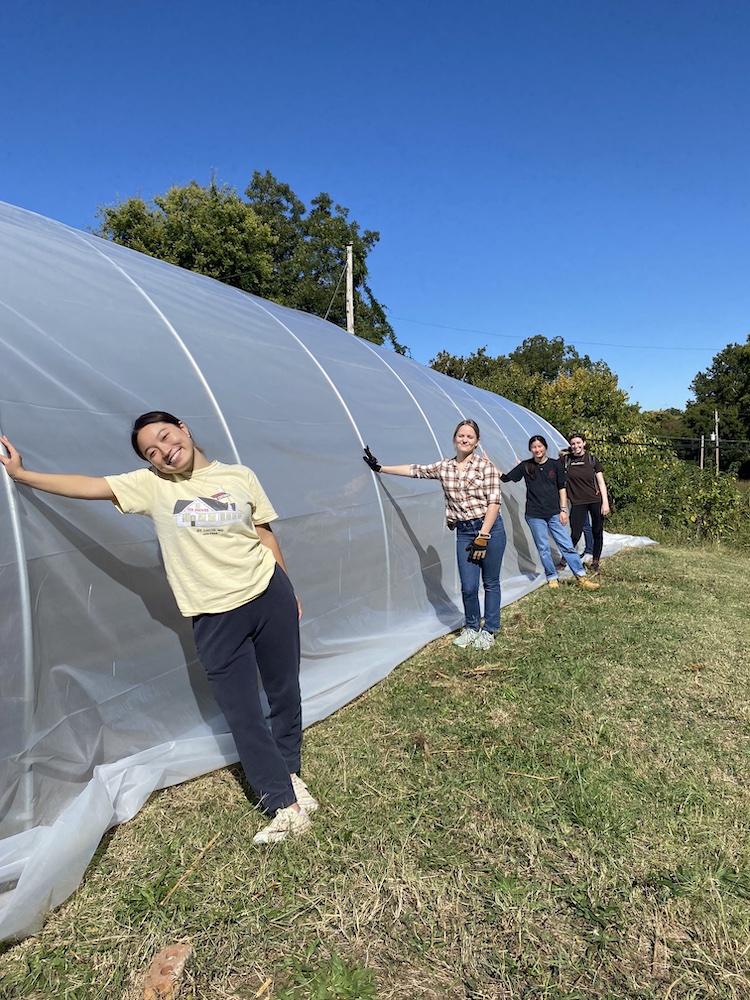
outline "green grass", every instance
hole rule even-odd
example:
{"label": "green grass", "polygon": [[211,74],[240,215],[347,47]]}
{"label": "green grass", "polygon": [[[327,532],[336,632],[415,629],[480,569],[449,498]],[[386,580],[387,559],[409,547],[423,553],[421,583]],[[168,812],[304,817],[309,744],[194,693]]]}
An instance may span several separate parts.
{"label": "green grass", "polygon": [[748,787],[750,656],[746,555],[709,547],[632,550],[603,563],[601,591],[587,594],[567,585],[537,592],[504,611],[502,636],[489,653],[454,649],[448,637],[431,644],[368,693],[307,733],[305,777],[322,802],[311,837],[260,851],[250,843],[260,818],[249,809],[235,770],[226,770],[154,795],[137,818],[107,835],[77,894],[51,915],[38,937],[7,947],[0,956],[0,997],[132,1000],[143,996],[143,976],[154,952],[167,943],[189,939],[194,949],[180,993],[185,998],[306,1000],[478,998],[649,998],[671,1000],[750,997],[750,794]]}

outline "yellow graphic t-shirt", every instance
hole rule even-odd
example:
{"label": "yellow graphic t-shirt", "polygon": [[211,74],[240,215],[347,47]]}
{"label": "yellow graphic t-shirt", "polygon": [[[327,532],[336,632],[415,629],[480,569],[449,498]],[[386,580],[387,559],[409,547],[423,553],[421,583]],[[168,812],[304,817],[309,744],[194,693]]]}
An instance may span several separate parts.
{"label": "yellow graphic t-shirt", "polygon": [[272,522],[278,517],[254,473],[248,467],[212,462],[208,467],[187,475],[164,475],[151,468],[105,477],[116,498],[116,506],[124,513],[138,513],[153,518],[169,582],[181,613],[186,617],[232,610],[262,594],[267,588],[276,566],[273,553],[260,542],[254,525]]}

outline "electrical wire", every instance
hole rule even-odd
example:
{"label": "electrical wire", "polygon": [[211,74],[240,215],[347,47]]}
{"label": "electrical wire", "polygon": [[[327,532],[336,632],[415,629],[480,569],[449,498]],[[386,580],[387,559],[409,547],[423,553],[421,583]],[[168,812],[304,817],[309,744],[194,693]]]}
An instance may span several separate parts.
{"label": "electrical wire", "polygon": [[[716,353],[716,348],[701,347],[662,346],[651,344],[646,345],[634,344],[622,344],[580,341],[576,339],[576,345],[606,348],[623,348],[641,350],[686,351],[700,351],[712,353]],[[390,319],[400,322],[410,323],[453,332],[474,334],[482,336],[511,340],[518,342],[518,334],[503,334],[469,328],[462,328],[438,324],[391,315]]]}
{"label": "electrical wire", "polygon": [[324,317],[323,316],[324,320],[327,320],[335,298],[340,286],[342,280],[345,273],[347,269],[347,265],[345,263],[336,286],[330,301],[329,306]]}

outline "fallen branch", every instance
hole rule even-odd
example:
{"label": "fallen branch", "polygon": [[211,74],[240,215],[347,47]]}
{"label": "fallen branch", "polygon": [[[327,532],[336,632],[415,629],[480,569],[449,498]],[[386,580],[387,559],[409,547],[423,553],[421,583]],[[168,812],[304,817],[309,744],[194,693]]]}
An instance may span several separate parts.
{"label": "fallen branch", "polygon": [[217,833],[211,840],[206,847],[202,850],[193,863],[182,875],[161,901],[161,905],[164,905],[167,901],[187,878],[196,868],[202,859],[218,839],[219,835]]}

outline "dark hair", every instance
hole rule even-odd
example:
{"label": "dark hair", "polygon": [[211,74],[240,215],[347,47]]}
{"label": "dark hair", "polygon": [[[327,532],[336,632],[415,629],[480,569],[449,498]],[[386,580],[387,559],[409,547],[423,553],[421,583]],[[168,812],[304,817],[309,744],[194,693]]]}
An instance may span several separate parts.
{"label": "dark hair", "polygon": [[584,434],[577,432],[568,435],[567,439],[569,444],[571,443],[574,438],[579,438],[583,441],[585,446],[587,446],[587,440]]}
{"label": "dark hair", "polygon": [[460,422],[456,427],[452,436],[452,440],[454,440],[460,428],[464,426],[468,426],[472,428],[476,435],[478,440],[480,439],[480,430],[478,424],[473,420],[469,419],[465,419]]}
{"label": "dark hair", "polygon": [[[536,462],[533,458],[525,463],[527,473],[531,479],[536,479]],[[541,435],[533,435],[529,440],[528,445],[529,451],[533,443],[538,441],[543,445],[546,451],[548,447],[546,439]]]}
{"label": "dark hair", "polygon": [[137,441],[139,431],[150,424],[159,423],[166,423],[179,426],[181,422],[177,417],[170,413],[163,411],[150,411],[141,415],[134,421],[131,433],[131,444],[138,457],[145,460],[145,456],[140,451]]}

